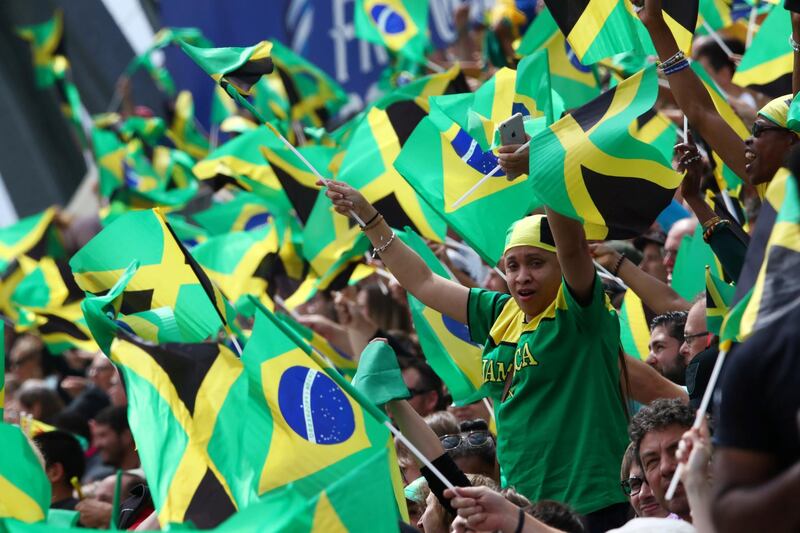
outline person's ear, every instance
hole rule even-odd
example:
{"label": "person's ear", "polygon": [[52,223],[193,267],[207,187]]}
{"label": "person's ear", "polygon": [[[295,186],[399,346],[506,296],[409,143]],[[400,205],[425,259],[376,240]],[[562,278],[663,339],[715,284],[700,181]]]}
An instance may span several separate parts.
{"label": "person's ear", "polygon": [[53,463],[45,469],[48,480],[52,483],[57,483],[61,481],[64,476],[64,469],[62,463]]}

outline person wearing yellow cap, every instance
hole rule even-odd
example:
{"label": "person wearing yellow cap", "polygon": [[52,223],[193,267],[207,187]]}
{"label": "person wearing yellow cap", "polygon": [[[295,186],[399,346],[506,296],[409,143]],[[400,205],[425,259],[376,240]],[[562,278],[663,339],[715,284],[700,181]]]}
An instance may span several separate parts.
{"label": "person wearing yellow cap", "polygon": [[[664,18],[662,10],[662,0],[633,0],[640,17],[651,36],[661,62],[659,68],[666,77],[675,100],[688,119],[689,124],[742,180],[755,186],[771,181],[783,164],[790,148],[800,140],[798,133],[787,126],[787,116],[791,95],[775,99],[760,110],[753,126],[752,135],[744,142],[718,111],[700,79],[690,67],[688,61],[680,50]],[[793,40],[800,41],[800,30],[793,20]],[[787,39],[784,35],[774,39]],[[761,187],[758,192],[763,193],[765,187]]]}
{"label": "person wearing yellow cap", "polygon": [[493,400],[497,426],[497,452],[504,486],[511,486],[533,501],[551,499],[566,502],[589,519],[590,531],[603,531],[627,521],[628,503],[618,484],[618,470],[627,444],[625,407],[620,387],[619,322],[596,274],[581,223],[552,212],[525,217],[508,230],[503,258],[510,295],[483,289],[470,289],[432,273],[426,263],[399,239],[374,207],[356,190],[344,183],[333,181],[322,183],[339,214],[355,213],[364,223],[362,228],[382,260],[404,288],[428,306],[457,321],[468,324],[471,340],[482,345],[483,391]]}

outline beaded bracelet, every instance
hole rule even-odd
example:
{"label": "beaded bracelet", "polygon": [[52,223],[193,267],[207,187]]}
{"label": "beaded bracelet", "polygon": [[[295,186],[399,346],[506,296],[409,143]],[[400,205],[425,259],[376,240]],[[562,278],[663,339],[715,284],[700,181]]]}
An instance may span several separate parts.
{"label": "beaded bracelet", "polygon": [[658,69],[662,71],[671,67],[672,66],[685,59],[685,55],[682,50],[678,52],[663,62],[658,64]]}
{"label": "beaded bracelet", "polygon": [[396,237],[396,233],[392,230],[389,240],[384,244],[373,249],[372,256],[373,259],[387,250],[394,241]]}
{"label": "beaded bracelet", "polygon": [[705,230],[709,229],[709,228],[722,220],[721,217],[717,216],[713,216],[713,217],[702,223],[703,230]]}
{"label": "beaded bracelet", "polygon": [[687,59],[683,59],[677,63],[667,68],[662,69],[662,73],[667,76],[674,74],[685,69],[691,65]]}
{"label": "beaded bracelet", "polygon": [[705,230],[703,234],[703,238],[706,243],[714,233],[720,228],[724,226],[728,226],[732,223],[727,219],[723,219],[718,221]]}
{"label": "beaded bracelet", "polygon": [[791,47],[795,53],[800,53],[800,43],[799,43],[793,39],[793,35],[791,33],[789,36],[789,42]]}
{"label": "beaded bracelet", "polygon": [[614,277],[618,277],[618,273],[620,268],[626,257],[624,253],[622,253],[616,263],[611,273]]}

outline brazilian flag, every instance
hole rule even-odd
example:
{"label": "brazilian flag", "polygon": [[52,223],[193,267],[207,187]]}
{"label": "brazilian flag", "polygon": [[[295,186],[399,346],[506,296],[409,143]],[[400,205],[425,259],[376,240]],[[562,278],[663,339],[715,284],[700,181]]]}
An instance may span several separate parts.
{"label": "brazilian flag", "polygon": [[[425,359],[445,384],[457,405],[473,403],[485,395],[479,391],[483,383],[482,372],[482,346],[471,342],[467,325],[459,322],[425,305],[409,293],[408,300],[414,324]],[[404,242],[416,252],[436,274],[447,279],[453,279],[421,238],[407,228],[402,237]]]}
{"label": "brazilian flag", "polygon": [[[180,243],[159,211],[154,209],[125,213],[117,218],[72,257],[70,265],[78,285],[90,295],[104,295],[115,286],[120,294],[118,298],[109,298],[103,305],[114,303],[115,309],[125,315],[133,315],[150,323],[132,329],[141,337],[156,340],[166,337],[194,343],[216,335],[220,328],[232,326],[231,311],[224,296]],[[94,336],[106,354],[107,344],[93,330]],[[158,324],[172,324],[171,331],[162,331]],[[127,278],[122,288],[117,284],[123,277]],[[139,268],[129,268],[133,264]]]}
{"label": "brazilian flag", "polygon": [[337,177],[360,191],[370,203],[374,205],[391,227],[398,228],[410,226],[427,238],[441,242],[446,232],[446,226],[443,220],[403,178],[392,165],[417,124],[426,116],[427,104],[422,100],[401,100],[390,104],[384,109],[372,108],[354,132],[339,170]]}
{"label": "brazilian flag", "polygon": [[18,427],[0,422],[0,494],[0,518],[10,518],[29,523],[44,521],[47,517],[51,498],[51,485],[31,442]]}
{"label": "brazilian flag", "polygon": [[395,101],[420,99],[427,102],[427,97],[472,92],[459,65],[456,65],[444,72],[419,77],[390,91],[375,102],[374,106],[383,109]]}
{"label": "brazilian flag", "polygon": [[275,141],[275,136],[265,125],[259,128],[246,132],[224,143],[193,167],[193,171],[196,176],[216,189],[229,185],[255,193],[269,203],[275,213],[289,213],[291,206],[273,170],[263,157],[259,147],[267,143]]}
{"label": "brazilian flag", "polygon": [[192,94],[188,91],[180,91],[175,102],[175,107],[171,125],[167,133],[168,136],[178,149],[188,154],[195,159],[201,159],[208,155],[209,149],[209,142],[205,135],[198,130],[197,123],[194,112],[194,106]]}
{"label": "brazilian flag", "polygon": [[598,74],[595,67],[591,65],[584,65],[577,57],[569,43],[559,29],[549,10],[545,8],[539,12],[521,40],[517,49],[517,54],[528,55],[543,49],[547,51],[549,61],[550,77],[552,89],[560,95],[567,109],[578,107],[599,95],[601,91]]}
{"label": "brazilian flag", "polygon": [[197,527],[206,529],[216,526],[252,500],[251,471],[241,468],[248,451],[243,445],[246,425],[253,421],[242,415],[248,403],[247,382],[241,360],[224,345],[211,342],[184,344],[175,343],[155,345],[121,332],[111,345],[110,358],[123,374],[129,402],[129,422],[158,516],[161,523],[178,523],[191,522]]}
{"label": "brazilian flag", "polygon": [[729,310],[730,304],[735,294],[735,285],[728,284],[712,273],[709,267],[706,267],[706,318],[707,330],[719,336],[723,321]]}
{"label": "brazilian flag", "polygon": [[255,230],[267,226],[273,218],[267,202],[258,195],[242,191],[237,193],[232,199],[226,202],[214,204],[209,208],[191,215],[192,219],[212,235],[223,235],[230,232]]}
{"label": "brazilian flag", "polygon": [[30,43],[35,71],[35,80],[37,87],[42,88],[51,86],[57,81],[54,69],[54,63],[57,57],[64,55],[63,44],[63,13],[60,9],[55,11],[50,19],[38,24],[16,27],[16,34]]}
{"label": "brazilian flag", "polygon": [[354,17],[355,33],[358,38],[377,44],[381,44],[390,50],[418,63],[424,63],[426,50],[431,47],[428,35],[428,2],[424,0],[357,0],[355,4]]}
{"label": "brazilian flag", "polygon": [[722,348],[727,349],[731,342],[741,342],[757,330],[774,323],[787,315],[800,301],[800,286],[797,282],[796,272],[800,264],[800,189],[797,178],[784,169],[770,182],[748,250],[731,308],[723,323],[720,335]]}
{"label": "brazilian flag", "polygon": [[291,114],[290,118],[294,121],[307,120],[314,126],[323,126],[348,100],[347,94],[342,87],[322,70],[297,54],[287,47],[276,41],[272,43],[272,57],[276,71],[267,78],[279,78],[284,90],[280,91],[280,84],[270,84],[278,90],[277,94],[285,99],[289,104]]}
{"label": "brazilian flag", "polygon": [[334,366],[339,373],[349,381],[351,381],[357,369],[357,361],[355,361],[348,355],[338,349],[334,346],[324,337],[290,317],[286,315],[275,315],[289,327],[314,350]]}
{"label": "brazilian flag", "polygon": [[755,90],[775,98],[792,92],[793,52],[787,37],[780,37],[790,35],[792,31],[790,12],[785,9],[777,8],[772,10],[760,27],[749,47],[745,53],[732,80],[737,85]]}
{"label": "brazilian flag", "polygon": [[[713,102],[717,111],[725,121],[739,136],[744,141],[750,136],[750,132],[742,120],[736,113],[727,101],[727,96],[716,84],[700,63],[694,62],[691,67],[700,79]],[[712,153],[715,165],[714,174],[720,190],[728,190],[735,189],[742,185],[742,181],[722,160],[716,152]]]}
{"label": "brazilian flag", "polygon": [[635,237],[646,231],[661,212],[671,201],[682,177],[671,169],[671,164],[657,148],[641,141],[630,133],[630,125],[654,106],[658,90],[657,75],[653,67],[633,76],[589,103],[572,112],[533,138],[530,154],[532,187],[542,202],[561,214],[582,221],[589,240],[622,239]]}
{"label": "brazilian flag", "polygon": [[623,302],[619,312],[620,326],[620,340],[625,353],[645,361],[649,358],[650,322],[655,315],[643,303],[633,290],[628,289],[623,298]]}
{"label": "brazilian flag", "polygon": [[[371,530],[372,513],[363,513],[365,504],[388,515],[395,521],[406,515],[402,489],[393,492],[393,487],[401,488],[392,440],[386,427],[387,417],[367,401],[329,364],[316,354],[275,316],[257,312],[253,333],[242,356],[252,391],[248,405],[258,413],[248,418],[249,431],[261,437],[260,445],[251,447],[247,452],[256,465],[257,493],[263,497],[289,484],[309,501],[335,482],[376,456],[383,455],[384,459],[375,464],[369,475],[384,478],[383,489],[371,495],[369,500],[357,502],[363,512],[337,512],[346,530]],[[352,509],[353,502],[349,495],[343,493],[341,503],[331,500],[332,508]],[[392,512],[390,502],[395,498],[403,511],[399,514]]]}
{"label": "brazilian flag", "polygon": [[[478,142],[462,128],[442,115],[434,120],[434,109],[431,116],[422,119],[405,144],[393,165],[415,190],[447,223],[461,237],[490,265],[496,265],[502,255],[506,231],[512,223],[530,213],[540,204],[531,192],[526,179],[521,177],[509,181],[501,170],[494,177],[486,181],[457,207],[452,205],[498,165],[498,157],[491,151],[484,151]],[[537,119],[543,127],[544,119]]]}
{"label": "brazilian flag", "polygon": [[[560,98],[552,93],[549,72],[548,52],[543,49],[519,61],[516,70],[505,67],[499,70],[474,93],[459,95],[450,95],[431,98],[431,102],[478,141],[481,147],[485,150],[500,145],[497,127],[502,122],[518,112],[526,118],[545,117],[547,124],[552,124],[563,110]],[[520,145],[525,141],[520,139]]]}

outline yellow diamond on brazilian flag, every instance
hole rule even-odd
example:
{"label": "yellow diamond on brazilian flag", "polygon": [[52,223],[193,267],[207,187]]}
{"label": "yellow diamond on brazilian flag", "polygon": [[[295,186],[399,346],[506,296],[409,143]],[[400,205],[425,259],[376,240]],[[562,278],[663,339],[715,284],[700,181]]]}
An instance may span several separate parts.
{"label": "yellow diamond on brazilian flag", "polygon": [[[258,478],[258,494],[263,495],[290,483],[306,497],[318,494],[334,481],[384,449],[389,441],[389,433],[384,425],[385,417],[358,394],[333,367],[302,350],[280,325],[279,319],[258,312],[252,335],[241,358],[252,383],[262,392],[257,398],[253,394],[253,407],[269,416],[253,416],[249,421],[252,430],[263,437],[264,446],[251,451],[263,465]],[[384,461],[381,474],[388,477],[393,466]]]}
{"label": "yellow diamond on brazilian flag", "polygon": [[535,193],[545,205],[564,215],[582,222],[588,239],[592,240],[633,238],[643,233],[670,202],[682,177],[671,169],[671,164],[658,149],[632,136],[629,129],[631,124],[653,107],[657,96],[658,86],[655,69],[651,67],[636,74],[594,100],[569,114],[534,137],[531,143],[531,184]]}
{"label": "yellow diamond on brazilian flag", "polygon": [[428,5],[427,0],[357,0],[354,13],[355,31],[358,38],[378,44],[382,44],[391,50],[415,61],[424,62],[426,49],[431,46],[427,35]]}

